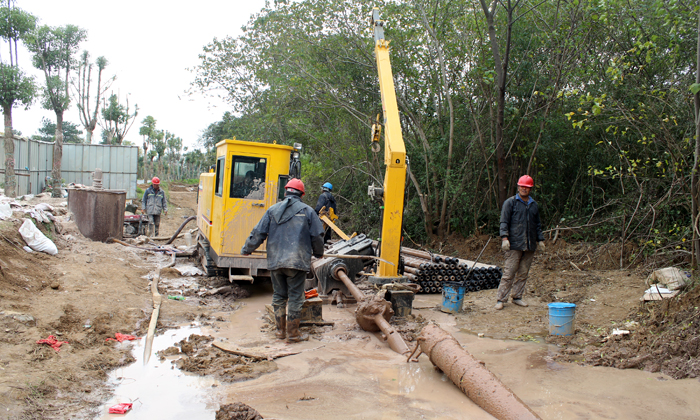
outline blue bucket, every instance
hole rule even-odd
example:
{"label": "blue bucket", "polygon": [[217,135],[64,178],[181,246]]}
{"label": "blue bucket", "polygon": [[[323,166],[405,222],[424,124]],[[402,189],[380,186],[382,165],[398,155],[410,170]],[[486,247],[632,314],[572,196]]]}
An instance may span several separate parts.
{"label": "blue bucket", "polygon": [[576,305],[572,303],[555,302],[548,304],[549,310],[549,331],[550,335],[559,335],[566,336],[574,334],[574,318]]}
{"label": "blue bucket", "polygon": [[443,282],[443,292],[442,290],[443,301],[441,311],[454,314],[460,312],[462,307],[466,288],[458,283],[451,283]]}

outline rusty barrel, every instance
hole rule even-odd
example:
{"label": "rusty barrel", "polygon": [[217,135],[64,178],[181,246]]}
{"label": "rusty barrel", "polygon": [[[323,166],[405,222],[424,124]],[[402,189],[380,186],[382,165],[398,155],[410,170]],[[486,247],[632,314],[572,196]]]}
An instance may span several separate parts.
{"label": "rusty barrel", "polygon": [[535,413],[490,371],[479,361],[466,351],[454,337],[436,325],[431,324],[424,326],[418,339],[422,352],[426,354],[432,363],[443,371],[461,391],[474,402],[490,414],[500,420],[532,420],[541,418]]}
{"label": "rusty barrel", "polygon": [[120,190],[100,190],[87,188],[83,189],[71,188],[68,191],[68,209],[72,213],[76,224],[81,234],[90,239],[103,242],[110,237],[122,239],[123,235],[124,215],[126,200],[126,191]]}

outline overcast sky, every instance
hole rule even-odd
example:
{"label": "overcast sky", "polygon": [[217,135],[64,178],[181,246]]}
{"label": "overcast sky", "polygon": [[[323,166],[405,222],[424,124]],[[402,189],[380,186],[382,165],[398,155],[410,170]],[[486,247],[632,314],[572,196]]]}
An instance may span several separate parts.
{"label": "overcast sky", "polygon": [[[111,90],[119,94],[123,104],[128,93],[130,106],[138,103],[139,111],[136,122],[128,133],[126,139],[139,146],[143,143],[138,133],[140,122],[149,114],[157,120],[157,128],[167,130],[182,138],[185,146],[194,147],[202,131],[211,123],[220,120],[225,111],[235,111],[221,101],[200,96],[188,97],[185,93],[195,76],[186,69],[196,66],[203,47],[216,37],[237,36],[252,14],[261,10],[265,5],[265,0],[231,0],[227,1],[201,0],[196,1],[126,0],[115,2],[88,0],[17,0],[17,6],[37,16],[40,24],[55,26],[74,24],[88,31],[87,41],[81,44],[81,50],[88,50],[93,60],[99,56],[105,56],[110,63],[103,74],[107,76],[116,75],[117,79]],[[55,113],[43,109],[38,99],[28,111],[21,107],[13,109],[13,128],[26,136],[36,135],[43,115],[55,122]],[[35,75],[38,84],[44,85],[44,75],[32,67],[30,53],[20,48],[19,64],[25,71]],[[80,125],[77,109],[73,100],[70,108],[64,115],[64,120]],[[2,57],[7,58],[7,46],[3,43]],[[94,135],[100,137],[101,131],[98,125]]]}

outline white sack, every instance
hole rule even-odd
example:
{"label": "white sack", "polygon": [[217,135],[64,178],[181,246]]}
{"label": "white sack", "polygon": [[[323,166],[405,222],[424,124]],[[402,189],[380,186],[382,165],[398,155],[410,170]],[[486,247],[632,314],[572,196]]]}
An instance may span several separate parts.
{"label": "white sack", "polygon": [[19,229],[21,235],[29,247],[36,251],[39,251],[47,253],[51,255],[56,255],[58,252],[56,245],[39,230],[30,219],[26,219]]}

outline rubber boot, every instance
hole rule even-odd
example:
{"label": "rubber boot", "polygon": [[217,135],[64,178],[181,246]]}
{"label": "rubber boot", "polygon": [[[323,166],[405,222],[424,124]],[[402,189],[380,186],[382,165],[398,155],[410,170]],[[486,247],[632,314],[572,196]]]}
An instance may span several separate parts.
{"label": "rubber boot", "polygon": [[301,316],[300,312],[291,312],[288,314],[287,325],[287,343],[295,343],[308,340],[308,334],[304,334],[300,333],[299,327],[300,327]]}
{"label": "rubber boot", "polygon": [[278,339],[286,339],[286,325],[287,323],[286,308],[282,307],[276,307],[274,310],[275,321],[277,330],[275,334]]}

